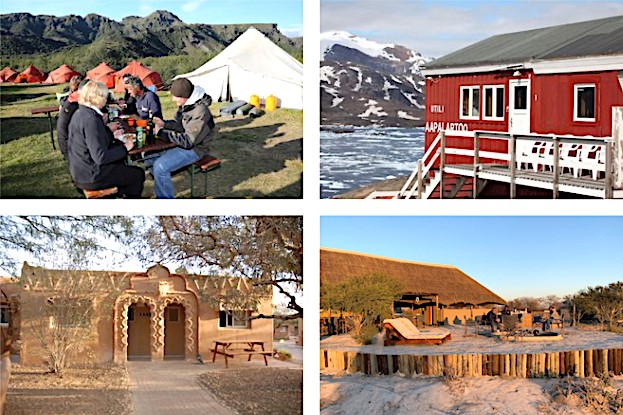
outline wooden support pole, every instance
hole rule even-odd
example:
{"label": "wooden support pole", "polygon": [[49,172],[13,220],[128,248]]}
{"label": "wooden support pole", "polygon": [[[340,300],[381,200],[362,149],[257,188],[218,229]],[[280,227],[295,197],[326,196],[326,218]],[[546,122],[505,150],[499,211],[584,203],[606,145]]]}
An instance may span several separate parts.
{"label": "wooden support pole", "polygon": [[605,190],[604,199],[613,199],[614,181],[613,173],[614,165],[614,142],[606,142],[605,147],[606,152],[605,155]]}
{"label": "wooden support pole", "polygon": [[553,164],[553,199],[559,199],[559,187],[560,169],[559,165],[560,161],[560,149],[558,139],[554,136],[554,150],[553,159],[554,157]]}
{"label": "wooden support pole", "polygon": [[418,173],[417,174],[417,198],[421,200],[424,191],[424,187],[423,185],[424,181],[422,175],[422,163],[423,165],[422,159],[418,160],[417,169]]}
{"label": "wooden support pole", "polygon": [[480,136],[480,132],[474,132],[474,147],[473,170],[473,199],[477,198],[478,189],[477,191],[479,165],[480,161],[479,158]]}
{"label": "wooden support pole", "polygon": [[441,142],[440,146],[441,150],[440,159],[440,171],[439,169],[440,177],[440,190],[439,194],[440,194],[439,198],[442,199],[444,198],[445,183],[444,180],[445,158],[446,136],[445,131],[441,131]]}

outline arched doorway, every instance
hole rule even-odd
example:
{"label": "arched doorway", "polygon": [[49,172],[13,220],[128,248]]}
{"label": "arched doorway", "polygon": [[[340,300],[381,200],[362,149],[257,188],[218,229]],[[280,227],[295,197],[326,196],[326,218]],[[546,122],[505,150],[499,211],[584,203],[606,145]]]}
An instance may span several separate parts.
{"label": "arched doorway", "polygon": [[151,360],[151,322],[152,312],[146,303],[132,303],[128,309],[128,335],[127,360]]}
{"label": "arched doorway", "polygon": [[166,306],[164,312],[164,359],[184,359],[186,342],[185,337],[185,309],[183,305],[174,303]]}

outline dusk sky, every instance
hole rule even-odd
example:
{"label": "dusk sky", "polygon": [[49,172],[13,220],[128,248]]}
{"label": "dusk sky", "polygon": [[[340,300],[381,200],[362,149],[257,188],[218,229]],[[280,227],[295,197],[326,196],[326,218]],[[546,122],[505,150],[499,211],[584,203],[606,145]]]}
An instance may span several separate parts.
{"label": "dusk sky", "polygon": [[395,0],[320,0],[320,32],[342,30],[382,43],[396,43],[413,49],[428,57],[439,57],[494,35],[619,15],[623,15],[623,1],[573,0]]}
{"label": "dusk sky", "polygon": [[2,4],[2,13],[28,12],[32,14],[46,14],[60,16],[72,14],[84,16],[90,13],[102,15],[118,21],[127,16],[134,15],[143,17],[157,10],[168,10],[177,16],[186,23],[222,24],[243,23],[277,23],[280,31],[288,36],[303,36],[303,0],[185,0],[139,0],[133,1],[109,0],[92,0],[80,2],[73,0],[42,1],[38,0],[21,0],[11,2],[6,0]]}
{"label": "dusk sky", "polygon": [[323,216],[321,220],[320,243],[322,247],[341,249],[425,263],[453,265],[506,300],[524,296],[567,295],[587,287],[623,280],[623,268],[621,264],[621,252],[623,245],[623,217],[547,217],[503,216],[483,217],[479,216],[415,217],[400,216],[388,217],[377,216],[371,217],[357,216],[353,217]]}

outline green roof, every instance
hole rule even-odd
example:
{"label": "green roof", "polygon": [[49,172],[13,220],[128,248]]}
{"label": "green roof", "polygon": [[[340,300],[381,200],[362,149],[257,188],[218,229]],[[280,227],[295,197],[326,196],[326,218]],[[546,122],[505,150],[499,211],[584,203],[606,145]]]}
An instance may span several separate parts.
{"label": "green roof", "polygon": [[426,65],[425,70],[436,69],[466,67],[486,65],[510,65],[539,60],[550,60],[623,54],[623,15],[608,18],[531,30],[494,36],[444,56]]}

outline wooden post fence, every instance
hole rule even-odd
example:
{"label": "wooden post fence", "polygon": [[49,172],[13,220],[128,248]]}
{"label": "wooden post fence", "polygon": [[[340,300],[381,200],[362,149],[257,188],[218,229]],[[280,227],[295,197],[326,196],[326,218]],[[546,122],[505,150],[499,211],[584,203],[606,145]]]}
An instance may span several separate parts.
{"label": "wooden post fence", "polygon": [[569,375],[577,377],[588,377],[610,372],[617,376],[623,375],[623,349],[579,350],[528,354],[455,354],[423,355],[385,355],[322,349],[320,351],[320,370],[331,369],[353,373],[358,372],[370,375],[390,375],[394,373],[401,373],[408,376],[419,374],[434,376],[445,376],[451,372],[456,376],[465,377],[498,376],[522,378],[549,378]]}

